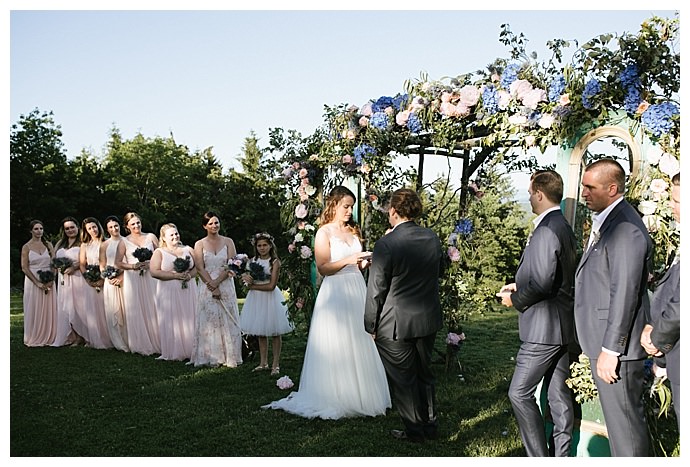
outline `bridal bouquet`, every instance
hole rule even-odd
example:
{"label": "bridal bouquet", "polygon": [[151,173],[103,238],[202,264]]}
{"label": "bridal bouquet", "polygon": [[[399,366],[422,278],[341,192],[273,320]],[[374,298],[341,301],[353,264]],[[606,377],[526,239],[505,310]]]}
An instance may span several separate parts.
{"label": "bridal bouquet", "polygon": [[[191,259],[188,255],[183,258],[178,256],[173,262],[173,265],[175,272],[182,273],[186,272],[190,269],[191,265]],[[188,280],[182,280],[182,289],[188,288]]]}
{"label": "bridal bouquet", "polygon": [[[46,284],[51,282],[55,280],[55,273],[51,270],[39,270],[38,273],[38,278],[41,283]],[[48,289],[44,289],[44,294],[48,293]]]}
{"label": "bridal bouquet", "polygon": [[[86,270],[82,276],[90,283],[95,283],[101,279],[101,272],[98,264],[86,264]],[[99,294],[101,290],[100,287],[96,287],[96,290]]]}
{"label": "bridal bouquet", "polygon": [[246,270],[249,259],[248,255],[240,253],[231,258],[226,266],[227,270],[233,273],[237,276],[245,272]]}
{"label": "bridal bouquet", "polygon": [[[113,279],[117,277],[121,274],[122,271],[118,269],[111,265],[107,265],[104,270],[104,271],[101,272],[101,277],[105,279]],[[118,283],[117,287],[119,288],[120,286]]]}
{"label": "bridal bouquet", "polygon": [[[133,255],[139,262],[144,262],[150,260],[152,256],[152,252],[150,249],[143,247],[139,247],[134,250]],[[144,274],[144,270],[143,269],[139,271],[140,276]]]}

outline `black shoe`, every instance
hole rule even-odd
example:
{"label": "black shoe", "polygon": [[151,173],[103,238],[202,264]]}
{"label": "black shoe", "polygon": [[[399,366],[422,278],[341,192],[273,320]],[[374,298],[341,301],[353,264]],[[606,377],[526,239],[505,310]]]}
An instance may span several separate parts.
{"label": "black shoe", "polygon": [[396,439],[416,443],[424,443],[424,437],[418,436],[412,436],[408,435],[405,431],[401,430],[391,430],[390,432],[392,436]]}

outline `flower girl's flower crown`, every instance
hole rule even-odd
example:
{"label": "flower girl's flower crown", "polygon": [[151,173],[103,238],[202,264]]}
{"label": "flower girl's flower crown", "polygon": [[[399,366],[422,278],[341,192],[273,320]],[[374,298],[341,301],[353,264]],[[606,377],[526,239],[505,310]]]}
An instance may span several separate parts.
{"label": "flower girl's flower crown", "polygon": [[274,241],[274,237],[269,234],[265,232],[261,232],[256,234],[250,240],[252,245],[254,246],[257,241],[263,239],[267,240],[271,243],[275,242]]}

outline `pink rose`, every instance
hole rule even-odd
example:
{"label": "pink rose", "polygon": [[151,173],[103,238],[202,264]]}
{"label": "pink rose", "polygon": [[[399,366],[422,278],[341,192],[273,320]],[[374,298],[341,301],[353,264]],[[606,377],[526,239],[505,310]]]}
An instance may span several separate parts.
{"label": "pink rose", "polygon": [[302,309],[304,306],[305,302],[303,298],[302,297],[298,297],[295,303],[295,305],[298,309]]}
{"label": "pink rose", "polygon": [[511,98],[511,96],[507,91],[503,90],[499,90],[497,94],[498,96],[498,103],[499,109],[504,110],[507,108],[510,102]]}
{"label": "pink rose", "polygon": [[296,247],[294,243],[290,243],[288,246],[288,249],[289,253],[293,253],[294,252]]}
{"label": "pink rose", "polygon": [[442,115],[449,116],[454,116],[456,111],[455,105],[454,105],[449,102],[443,102],[440,107],[440,112]]}
{"label": "pink rose", "polygon": [[465,117],[469,115],[470,113],[470,108],[465,105],[461,102],[459,102],[455,107],[455,111],[453,116],[461,117]]}
{"label": "pink rose", "polygon": [[360,114],[366,117],[370,117],[373,113],[372,108],[372,103],[373,102],[369,101],[367,103],[363,105],[360,111]]}
{"label": "pink rose", "polygon": [[451,99],[451,93],[447,92],[443,92],[441,96],[441,102],[444,103],[450,103]]}
{"label": "pink rose", "polygon": [[299,162],[293,162],[292,166],[294,170],[299,170],[300,168],[301,167]]}
{"label": "pink rose", "polygon": [[636,110],[636,114],[640,115],[642,114],[649,108],[650,104],[646,101],[642,101],[638,106],[638,107]]}
{"label": "pink rose", "polygon": [[460,89],[460,102],[466,106],[471,107],[477,104],[480,94],[478,88],[471,85],[467,85]]}
{"label": "pink rose", "polygon": [[451,261],[455,262],[460,261],[461,257],[460,251],[456,248],[456,247],[452,246],[448,248],[447,253]]}
{"label": "pink rose", "polygon": [[312,252],[311,248],[305,245],[302,245],[300,249],[300,255],[303,259],[307,259],[311,257],[312,256]]}
{"label": "pink rose", "polygon": [[536,109],[539,102],[546,101],[547,97],[545,90],[536,88],[528,92],[522,99],[522,104],[531,109]]}
{"label": "pink rose", "polygon": [[308,170],[304,168],[303,168],[299,170],[299,176],[300,178],[304,178],[308,176]]}
{"label": "pink rose", "polygon": [[404,126],[406,125],[409,118],[410,112],[406,110],[404,111],[398,112],[396,116],[396,123],[400,126]]}
{"label": "pink rose", "polygon": [[308,211],[307,207],[303,204],[299,204],[295,209],[295,216],[300,219],[304,219],[307,215]]}
{"label": "pink rose", "polygon": [[533,88],[532,84],[526,80],[521,80],[520,79],[513,81],[510,86],[510,94],[515,97],[519,100],[523,100],[524,98]]}
{"label": "pink rose", "polygon": [[500,80],[500,75],[496,73],[493,73],[491,76],[491,81],[494,82],[499,82]]}
{"label": "pink rose", "polygon": [[365,116],[361,116],[358,122],[361,127],[367,127],[368,125],[369,119]]}
{"label": "pink rose", "polygon": [[569,94],[566,93],[566,94],[561,95],[559,99],[559,104],[564,107],[570,104]]}
{"label": "pink rose", "polygon": [[342,157],[342,162],[345,164],[351,164],[352,162],[352,156],[348,154]]}

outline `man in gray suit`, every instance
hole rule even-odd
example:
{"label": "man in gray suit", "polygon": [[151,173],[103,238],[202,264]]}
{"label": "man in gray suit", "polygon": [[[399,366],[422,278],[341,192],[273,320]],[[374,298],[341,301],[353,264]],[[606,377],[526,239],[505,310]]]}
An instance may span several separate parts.
{"label": "man in gray suit", "polygon": [[646,353],[638,341],[645,323],[645,310],[647,293],[648,269],[652,252],[652,242],[638,212],[624,200],[625,172],[617,161],[610,159],[602,159],[589,164],[585,169],[582,180],[582,195],[588,208],[592,211],[592,229],[588,245],[576,270],[575,283],[575,321],[577,338],[585,354],[589,357],[607,428],[612,456],[649,456],[649,448],[642,396]]}
{"label": "man in gray suit", "polygon": [[392,430],[391,434],[395,439],[417,442],[438,438],[438,424],[435,400],[435,378],[431,369],[431,360],[436,334],[443,324],[439,296],[439,277],[442,265],[442,248],[438,236],[431,230],[418,225],[413,221],[422,214],[422,204],[417,193],[409,189],[400,189],[393,192],[388,213],[392,230],[375,243],[369,274],[364,321],[366,331],[373,335],[386,372],[391,392],[396,402],[396,407],[404,424],[404,430]]}
{"label": "man in gray suit", "polygon": [[516,358],[516,365],[508,394],[519,426],[522,439],[528,456],[547,457],[549,453],[542,416],[535,400],[535,392],[540,381],[544,378],[544,385],[548,385],[548,403],[553,423],[553,443],[554,455],[558,457],[570,457],[574,414],[572,394],[565,381],[570,375],[568,346],[575,340],[573,313],[574,277],[577,260],[575,235],[559,208],[563,193],[563,180],[557,172],[550,170],[542,170],[532,175],[528,192],[532,211],[538,216],[533,222],[535,227],[528,241],[520,261],[514,283],[504,286],[498,294],[505,306],[513,306],[520,312],[518,316],[519,334],[522,342]]}
{"label": "man in gray suit", "polygon": [[[641,344],[649,354],[659,358],[658,365],[663,364],[666,368],[668,378],[671,383],[673,402],[679,430],[680,428],[680,252],[678,251],[669,269],[659,282],[656,287],[651,304],[649,317],[640,339]],[[678,229],[680,225],[680,172],[672,178],[671,198],[670,202]]]}

